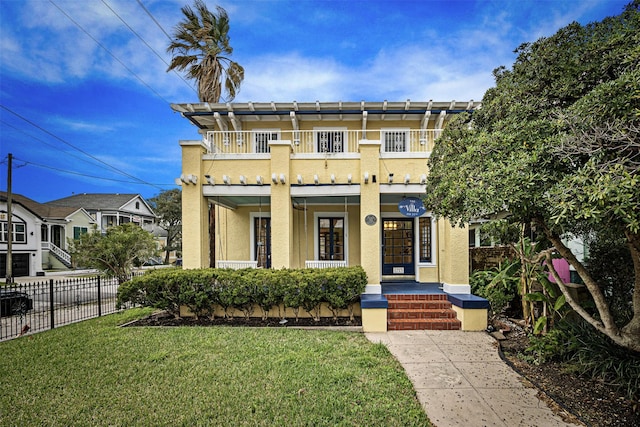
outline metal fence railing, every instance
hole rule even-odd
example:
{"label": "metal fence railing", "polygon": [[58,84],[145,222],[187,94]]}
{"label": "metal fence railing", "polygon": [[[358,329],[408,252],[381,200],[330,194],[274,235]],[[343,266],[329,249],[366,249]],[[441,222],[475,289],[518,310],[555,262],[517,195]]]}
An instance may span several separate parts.
{"label": "metal fence railing", "polygon": [[0,341],[11,339],[22,335],[34,333],[72,323],[97,317],[116,312],[116,300],[118,285],[117,279],[98,275],[86,277],[55,279],[47,279],[40,281],[0,285]]}

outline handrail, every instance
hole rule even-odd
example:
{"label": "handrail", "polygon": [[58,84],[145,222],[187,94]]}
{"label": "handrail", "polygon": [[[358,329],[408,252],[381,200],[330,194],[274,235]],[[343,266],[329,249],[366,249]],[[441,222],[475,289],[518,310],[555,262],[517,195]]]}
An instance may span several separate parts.
{"label": "handrail", "polygon": [[305,263],[306,268],[319,268],[317,269],[327,268],[346,267],[347,265],[346,261],[342,260],[337,261],[331,260],[306,260]]}
{"label": "handrail", "polygon": [[71,264],[71,255],[51,242],[42,242],[42,246],[41,246],[43,250],[48,250],[53,253],[64,262]]}
{"label": "handrail", "polygon": [[253,268],[257,268],[257,261],[234,261],[220,260],[216,262],[216,268],[220,268],[222,269],[226,268],[235,269]]}

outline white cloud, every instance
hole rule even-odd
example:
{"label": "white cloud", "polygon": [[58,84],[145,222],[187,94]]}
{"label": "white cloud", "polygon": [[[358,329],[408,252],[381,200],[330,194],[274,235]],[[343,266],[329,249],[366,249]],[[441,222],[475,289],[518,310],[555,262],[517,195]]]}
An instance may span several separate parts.
{"label": "white cloud", "polygon": [[94,123],[81,120],[76,120],[62,117],[58,116],[54,116],[51,120],[56,126],[64,128],[72,131],[76,131],[90,134],[93,133],[99,133],[112,132],[116,130],[115,126],[106,125],[103,120],[99,123]]}

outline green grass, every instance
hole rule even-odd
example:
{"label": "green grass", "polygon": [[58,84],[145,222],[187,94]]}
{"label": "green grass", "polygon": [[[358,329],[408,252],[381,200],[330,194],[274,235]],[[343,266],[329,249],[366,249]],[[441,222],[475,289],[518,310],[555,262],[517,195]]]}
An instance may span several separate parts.
{"label": "green grass", "polygon": [[186,327],[182,328],[120,328],[116,326],[149,312],[136,309],[1,343],[2,371],[0,375],[0,425],[93,425],[196,426],[200,425],[269,426],[328,426],[343,425],[426,426],[430,425],[402,368],[383,345],[371,343],[360,333],[298,330],[283,328]]}

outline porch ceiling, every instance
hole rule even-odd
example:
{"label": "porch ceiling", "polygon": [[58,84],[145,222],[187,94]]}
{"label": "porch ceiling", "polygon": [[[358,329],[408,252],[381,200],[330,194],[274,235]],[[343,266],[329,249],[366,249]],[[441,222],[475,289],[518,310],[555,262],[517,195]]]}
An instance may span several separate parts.
{"label": "porch ceiling", "polygon": [[[240,206],[270,206],[270,195],[261,196],[257,195],[205,195],[210,203],[222,206],[231,209],[235,209]],[[306,203],[308,205],[337,205],[344,206],[345,202],[349,205],[360,205],[360,195],[350,194],[352,195],[320,195],[292,196],[291,199],[294,206],[301,207]],[[404,197],[416,197],[420,198],[425,194],[423,193],[408,193],[398,194],[389,193],[380,195],[380,203],[384,205],[397,205]]]}

